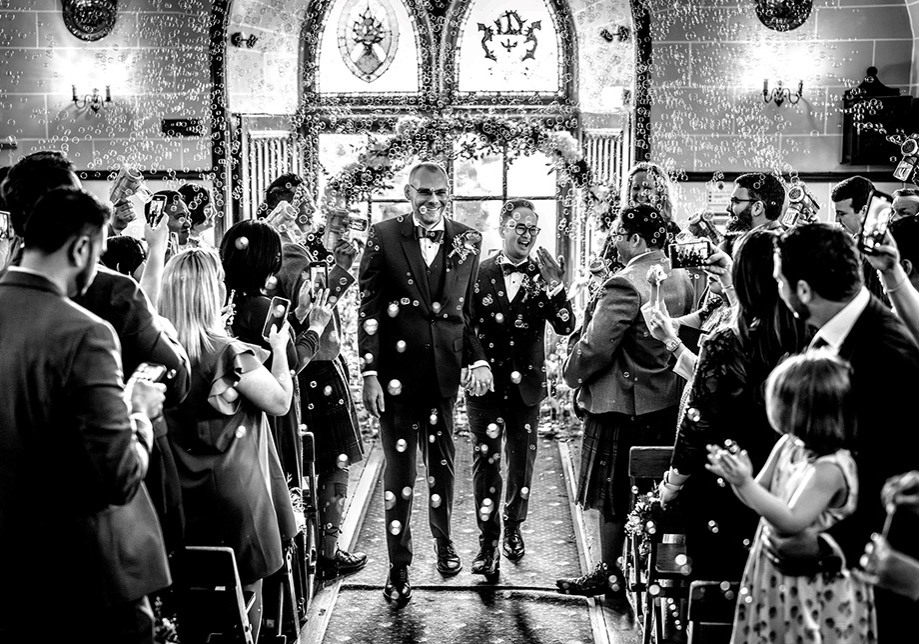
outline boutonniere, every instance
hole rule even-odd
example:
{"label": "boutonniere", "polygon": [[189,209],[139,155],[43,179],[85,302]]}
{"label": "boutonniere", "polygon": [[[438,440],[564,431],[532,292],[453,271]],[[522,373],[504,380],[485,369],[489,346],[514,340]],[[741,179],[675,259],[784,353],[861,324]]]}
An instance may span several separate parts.
{"label": "boutonniere", "polygon": [[468,230],[458,235],[454,236],[453,241],[453,248],[448,257],[448,259],[453,257],[453,255],[458,255],[460,263],[464,262],[470,252],[477,252],[477,248],[482,240],[482,236],[479,232],[472,230]]}
{"label": "boutonniere", "polygon": [[525,299],[532,297],[536,297],[544,290],[545,285],[539,273],[533,274],[525,272],[521,287]]}

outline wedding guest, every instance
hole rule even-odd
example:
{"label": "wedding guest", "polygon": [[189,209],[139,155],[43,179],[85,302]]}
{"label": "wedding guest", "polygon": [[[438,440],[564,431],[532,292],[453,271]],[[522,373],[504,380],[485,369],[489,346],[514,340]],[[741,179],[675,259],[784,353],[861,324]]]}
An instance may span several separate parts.
{"label": "wedding guest", "polygon": [[[261,624],[262,580],[283,566],[282,536],[292,537],[291,526],[295,526],[291,501],[265,415],[283,416],[290,409],[293,387],[287,348],[291,340],[288,326],[272,327],[268,341],[273,354],[270,370],[264,366],[270,354],[261,348],[227,336],[220,310],[226,297],[221,259],[210,249],[192,248],[173,256],[166,266],[159,311],[173,323],[193,365],[190,394],[180,405],[167,409],[168,437],[179,469],[186,520],[186,544],[233,547],[242,584],[257,597],[248,616],[256,642]],[[318,336],[313,331],[312,342],[318,345]]]}
{"label": "wedding guest", "polygon": [[[162,190],[154,193],[153,197],[163,196],[167,199],[165,207],[166,219],[169,232],[169,240],[166,260],[188,247],[192,225],[189,210],[180,193],[173,190]],[[152,201],[145,203],[145,217],[149,218]]]}
{"label": "wedding guest", "polygon": [[738,593],[731,644],[774,641],[773,633],[787,640],[860,644],[875,641],[876,621],[871,586],[847,571],[835,576],[794,577],[778,571],[763,548],[766,535],[775,532],[790,536],[808,529],[821,533],[853,513],[859,494],[855,460],[849,450],[856,427],[850,366],[830,351],[812,350],[782,362],[770,375],[766,384],[767,417],[774,430],[783,433],[754,481],[753,465],[747,451],[710,445],[707,469],[728,482],[739,499],[761,516]]}
{"label": "wedding guest", "polygon": [[[51,190],[30,204],[28,216],[17,218],[26,244],[19,262],[0,279],[0,341],[3,347],[0,378],[5,404],[0,405],[0,547],[2,551],[3,583],[0,587],[0,640],[7,642],[36,641],[51,615],[62,625],[92,624],[92,639],[106,643],[153,643],[153,616],[147,595],[171,584],[161,530],[143,482],[153,444],[152,420],[161,415],[165,386],[142,381],[130,382],[125,392],[118,341],[111,326],[70,299],[87,289],[95,277],[111,210],[89,194],[74,188]],[[51,614],[45,600],[50,583],[58,595]]]}
{"label": "wedding guest", "polygon": [[690,385],[690,391],[682,406],[671,465],[659,488],[662,505],[666,508],[678,499],[686,518],[687,548],[691,561],[693,579],[740,580],[758,517],[705,472],[707,444],[722,444],[727,440],[735,441],[747,451],[755,468],[763,467],[777,437],[767,420],[763,386],[769,374],[784,355],[797,352],[806,345],[803,324],[797,321],[781,300],[773,275],[774,244],[779,232],[760,228],[741,237],[731,263],[725,255],[712,257],[712,265],[728,266],[730,272],[725,289],[736,294],[735,314],[731,323],[713,331],[703,342]]}
{"label": "wedding guest", "polygon": [[[338,304],[356,279],[351,270],[357,250],[349,240],[341,239],[335,243],[331,253],[324,247],[322,229],[314,226],[311,201],[299,195],[307,188],[301,177],[287,173],[275,180],[266,191],[265,212],[270,213],[283,201],[296,205],[300,243],[290,241],[290,235],[282,234],[282,259],[274,290],[268,293],[290,298],[295,308],[299,303],[299,296],[316,262],[326,262],[329,282],[319,287],[329,289],[329,300],[335,304],[332,320],[321,335],[318,352],[299,374],[301,424],[305,430],[312,432],[315,446],[320,532],[320,545],[317,562],[318,575],[324,580],[358,571],[367,564],[366,553],[345,551],[339,544],[344,505],[348,495],[350,465],[363,459],[361,435],[351,391],[349,369],[342,352],[342,325]],[[296,318],[291,324],[298,329]]]}
{"label": "wedding guest", "polygon": [[893,213],[891,219],[892,223],[902,218],[915,217],[919,212],[919,190],[912,188],[902,188],[894,191],[892,205]]}
{"label": "wedding guest", "polygon": [[212,228],[217,212],[211,191],[203,186],[192,183],[186,183],[177,189],[188,209],[190,223],[189,242],[195,246],[205,243],[202,239],[203,233]]}
{"label": "wedding guest", "polygon": [[125,235],[108,239],[106,250],[100,260],[105,266],[122,274],[130,276],[136,281],[140,281],[147,261],[147,251],[142,241]]}
{"label": "wedding guest", "polygon": [[[856,175],[848,178],[834,185],[831,192],[831,199],[834,205],[836,221],[854,241],[858,238],[871,194],[875,187],[873,183],[864,177]],[[870,292],[885,304],[889,303],[878,278],[877,274],[863,253],[858,251],[862,264],[863,282]]]}
{"label": "wedding guest", "polygon": [[623,598],[622,573],[616,562],[622,551],[625,519],[629,509],[630,487],[628,472],[629,449],[635,445],[672,445],[682,380],[670,370],[670,354],[660,342],[650,336],[641,311],[643,305],[664,306],[674,315],[684,315],[692,309],[694,297],[690,278],[683,269],[673,269],[652,293],[651,274],[663,272],[664,254],[662,248],[667,238],[666,221],[654,207],[647,205],[625,207],[610,229],[618,255],[625,268],[606,280],[591,321],[577,342],[572,346],[564,366],[564,379],[571,388],[579,387],[578,403],[586,412],[577,501],[587,509],[598,509],[600,514],[602,560],[593,572],[578,578],[563,578],[556,581],[560,592],[593,596],[617,590]]}
{"label": "wedding guest", "polygon": [[[819,572],[831,573],[841,566],[855,567],[871,532],[881,531],[885,515],[877,500],[886,479],[919,467],[919,438],[910,421],[915,385],[919,380],[919,348],[901,321],[890,310],[870,294],[862,283],[861,261],[850,234],[830,224],[816,223],[794,227],[779,239],[774,273],[782,298],[798,318],[817,331],[810,346],[827,346],[852,365],[857,428],[853,451],[858,469],[859,501],[854,513],[818,536],[811,529],[793,537],[769,536],[769,547],[777,559],[779,569],[786,574],[810,576]],[[894,641],[911,626],[909,603],[904,599],[877,588],[878,640]]]}
{"label": "wedding guest", "polygon": [[[916,526],[919,519],[919,470],[915,470],[893,477],[886,482],[882,491],[882,504],[893,521],[887,524],[889,535],[874,534],[865,549],[865,553],[860,560],[864,571],[863,577],[870,583],[910,599],[914,602],[919,601],[919,552],[915,546]],[[909,546],[909,552],[904,552],[893,547],[888,539],[897,541],[900,547]],[[897,517],[906,517],[905,522]]]}
{"label": "wedding guest", "polygon": [[[501,251],[480,264],[474,291],[475,330],[493,370],[496,390],[466,400],[466,407],[470,428],[474,437],[473,480],[480,549],[472,565],[472,573],[492,577],[498,575],[500,557],[497,550],[503,517],[504,531],[502,553],[511,561],[519,561],[526,552],[520,525],[526,520],[536,458],[540,402],[547,397],[545,365],[545,332],[547,323],[561,336],[573,331],[575,316],[565,291],[563,267],[542,247],[533,256],[539,221],[533,202],[519,199],[506,202],[500,212],[499,228],[503,243]],[[503,487],[502,460],[507,464],[507,486],[502,518],[499,514]]]}
{"label": "wedding guest", "polygon": [[384,589],[384,599],[403,606],[413,596],[408,569],[413,559],[411,522],[417,453],[420,446],[429,479],[429,524],[434,538],[438,572],[447,577],[459,573],[463,566],[452,539],[451,520],[453,507],[455,446],[453,440],[454,404],[464,369],[466,389],[474,396],[493,389],[492,373],[472,326],[474,285],[479,263],[481,234],[445,216],[450,197],[448,174],[434,163],[422,162],[412,168],[403,191],[413,213],[373,224],[360,265],[359,279],[362,296],[358,332],[359,352],[362,357],[363,403],[370,414],[380,419],[382,444],[385,456],[384,491],[388,499],[385,517],[390,570]]}
{"label": "wedding guest", "polygon": [[878,271],[886,294],[889,298],[894,310],[910,331],[915,339],[919,342],[919,288],[919,219],[910,217],[894,222],[886,233],[882,243],[876,246],[873,253],[865,257],[871,266]]}
{"label": "wedding guest", "polygon": [[757,228],[782,229],[780,220],[787,203],[787,195],[784,185],[776,175],[765,173],[747,173],[741,175],[735,180],[727,211],[729,217],[726,227],[727,232],[746,232]]}

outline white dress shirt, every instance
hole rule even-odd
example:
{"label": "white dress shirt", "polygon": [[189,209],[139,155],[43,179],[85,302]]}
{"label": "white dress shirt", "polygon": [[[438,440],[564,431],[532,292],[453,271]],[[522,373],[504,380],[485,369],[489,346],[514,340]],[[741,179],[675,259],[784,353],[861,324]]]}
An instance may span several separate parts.
{"label": "white dress shirt", "polygon": [[862,287],[858,294],[842,309],[838,313],[819,329],[810,343],[810,347],[825,344],[830,347],[837,353],[859,317],[868,306],[870,299],[870,294],[866,287]]}
{"label": "white dress shirt", "polygon": [[[441,243],[436,242],[428,238],[421,238],[418,241],[422,255],[427,266],[430,266],[436,257],[440,249]],[[429,226],[422,223],[413,215],[413,224],[431,231],[445,231],[444,217],[442,216],[436,224]]]}

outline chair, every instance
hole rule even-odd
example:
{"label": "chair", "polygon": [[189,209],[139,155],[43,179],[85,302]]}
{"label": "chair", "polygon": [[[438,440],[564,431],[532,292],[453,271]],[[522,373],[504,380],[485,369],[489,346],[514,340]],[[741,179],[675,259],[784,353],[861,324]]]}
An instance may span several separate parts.
{"label": "chair", "polygon": [[213,643],[217,642],[247,644],[254,644],[252,628],[248,618],[248,613],[255,599],[254,593],[244,591],[241,585],[233,549],[228,547],[187,546],[180,554],[175,571],[175,583],[177,603],[177,616],[179,635],[183,644]]}
{"label": "chair", "polygon": [[[649,549],[646,559],[641,556],[639,539],[627,538],[627,589],[632,593],[636,608],[636,615],[642,619],[643,644],[649,644],[653,635],[657,643],[663,642],[663,626],[667,618],[664,607],[664,600],[669,599],[682,603],[688,595],[688,572],[684,530],[674,515],[662,512],[659,505],[652,509],[656,531],[647,538]],[[670,463],[673,447],[637,446],[630,449],[629,474],[632,486],[633,506],[638,494],[649,489],[662,478]]]}
{"label": "chair", "polygon": [[688,644],[726,644],[730,641],[737,595],[739,588],[738,582],[697,581],[691,583],[689,593],[687,639]]}

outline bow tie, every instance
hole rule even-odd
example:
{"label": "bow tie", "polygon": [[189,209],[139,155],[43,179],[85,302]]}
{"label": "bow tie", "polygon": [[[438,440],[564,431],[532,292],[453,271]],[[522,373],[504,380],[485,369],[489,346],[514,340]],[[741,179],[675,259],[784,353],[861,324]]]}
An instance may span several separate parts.
{"label": "bow tie", "polygon": [[502,263],[501,266],[504,275],[507,276],[512,274],[516,272],[525,275],[529,273],[528,266],[529,268],[529,262],[525,262],[519,265],[514,265],[507,263]]}
{"label": "bow tie", "polygon": [[438,243],[442,241],[444,234],[444,230],[429,230],[421,226],[416,225],[414,228],[414,235],[415,239],[422,239],[426,238]]}

